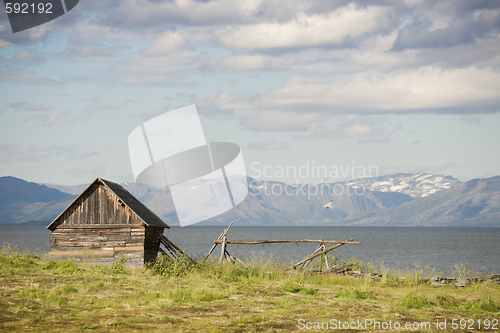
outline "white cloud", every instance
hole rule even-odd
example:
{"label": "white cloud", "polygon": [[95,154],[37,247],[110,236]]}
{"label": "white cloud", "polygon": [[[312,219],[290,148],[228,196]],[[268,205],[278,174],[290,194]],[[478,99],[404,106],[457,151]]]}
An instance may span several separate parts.
{"label": "white cloud", "polygon": [[250,71],[254,70],[279,71],[290,70],[293,66],[293,60],[286,56],[285,55],[280,57],[263,55],[259,54],[245,54],[241,55],[231,55],[225,58],[222,63],[221,67],[226,70],[230,71],[234,70],[239,71]]}
{"label": "white cloud", "polygon": [[262,23],[237,27],[227,27],[216,32],[217,39],[223,45],[230,48],[264,48],[297,47],[332,45],[337,45],[361,36],[387,30],[393,26],[396,17],[391,9],[386,7],[358,7],[351,3],[346,6],[326,15],[320,14],[309,15],[303,14],[298,15],[286,23]]}
{"label": "white cloud", "polygon": [[[487,112],[499,112],[496,106],[500,101],[500,73],[494,70],[471,67],[460,69],[445,70],[438,68],[428,67],[385,74],[369,72],[340,76],[333,80],[324,78],[312,79],[301,76],[292,76],[286,79],[282,86],[258,95],[216,93],[198,102],[204,113],[220,119],[238,119],[245,128],[256,131],[292,131],[299,132],[298,136],[302,138],[318,137],[355,137],[372,131],[364,124],[352,124],[341,130],[331,130],[317,125],[337,115],[353,114],[366,115],[424,113],[481,114]],[[313,123],[320,127],[311,127]]]}
{"label": "white cloud", "polygon": [[186,41],[184,37],[178,32],[166,32],[152,44],[145,49],[144,52],[145,55],[154,57],[159,56],[165,56],[185,45]]}
{"label": "white cloud", "polygon": [[490,69],[484,69],[472,67],[459,69],[445,70],[440,68],[429,67],[384,74],[367,72],[349,76],[340,77],[336,81],[322,80],[312,80],[302,77],[290,77],[283,87],[269,91],[262,96],[262,103],[280,110],[287,109],[295,110],[300,109],[319,110],[331,114],[352,112],[356,113],[411,112],[436,112],[436,109],[449,108],[448,113],[463,113],[462,109],[455,111],[451,109],[466,106],[476,105],[478,108],[471,108],[464,113],[476,113],[481,112],[478,106],[487,106],[491,104],[500,102],[500,73]]}
{"label": "white cloud", "polygon": [[226,0],[205,1],[185,0],[180,0],[164,2],[149,1],[143,0],[128,0],[122,2],[120,5],[109,8],[102,22],[111,26],[117,26],[123,29],[153,29],[164,28],[175,25],[203,26],[242,22],[247,22],[255,19],[254,17],[259,11],[261,5],[265,1],[257,0],[236,1]]}
{"label": "white cloud", "polygon": [[14,45],[22,45],[31,44],[43,40],[47,35],[50,30],[51,23],[45,24],[41,26],[13,34],[10,25],[6,22],[8,24],[0,25],[0,49],[10,47]]}

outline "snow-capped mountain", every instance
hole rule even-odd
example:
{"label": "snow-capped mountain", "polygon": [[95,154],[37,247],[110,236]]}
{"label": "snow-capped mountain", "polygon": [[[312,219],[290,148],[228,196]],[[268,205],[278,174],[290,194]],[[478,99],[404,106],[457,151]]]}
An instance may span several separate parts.
{"label": "snow-capped mountain", "polygon": [[371,191],[382,192],[396,192],[408,195],[415,198],[425,197],[441,190],[450,188],[450,187],[455,184],[460,182],[451,176],[445,175],[439,175],[424,173],[414,174],[400,173],[398,174],[390,175],[373,178],[367,178],[354,180],[346,182],[346,185],[353,187],[361,187]]}
{"label": "snow-capped mountain", "polygon": [[490,177],[491,178],[475,179],[454,185],[449,188],[425,197],[415,199],[398,206],[350,216],[339,222],[344,225],[385,226],[438,226],[500,227],[500,176]]}
{"label": "snow-capped mountain", "polygon": [[[306,184],[294,185],[270,181],[262,181],[248,177],[249,195],[240,205],[229,211],[204,222],[206,224],[227,224],[234,220],[243,225],[308,225],[337,223],[351,216],[398,206],[407,202],[421,199],[453,187],[458,181],[451,176],[428,174],[405,174],[401,173],[373,178],[359,179],[340,183],[324,184],[336,190],[330,191],[318,192],[314,184]],[[174,205],[168,188],[141,187],[134,183],[123,183],[122,185],[170,225],[176,225],[178,221]],[[64,192],[78,194],[88,185],[66,186],[47,184],[48,187],[54,187]],[[326,209],[324,205],[331,201],[330,208]],[[351,189],[361,188],[365,190],[356,192]],[[198,199],[189,197],[194,201]]]}

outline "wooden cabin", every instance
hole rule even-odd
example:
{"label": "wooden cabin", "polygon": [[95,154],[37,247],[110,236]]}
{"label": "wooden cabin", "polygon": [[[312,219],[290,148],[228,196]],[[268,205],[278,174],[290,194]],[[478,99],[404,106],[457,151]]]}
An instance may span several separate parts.
{"label": "wooden cabin", "polygon": [[77,262],[86,262],[104,264],[109,264],[122,258],[127,258],[127,265],[135,267],[143,267],[145,263],[155,259],[160,249],[164,229],[169,227],[160,218],[120,185],[101,178],[96,178],[48,227],[52,232],[49,255],[50,259],[64,260],[73,259]]}

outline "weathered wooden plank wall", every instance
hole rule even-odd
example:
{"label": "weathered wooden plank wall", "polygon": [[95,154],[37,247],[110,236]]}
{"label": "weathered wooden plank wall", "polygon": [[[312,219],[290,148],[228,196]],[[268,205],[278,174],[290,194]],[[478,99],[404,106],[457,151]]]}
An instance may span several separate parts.
{"label": "weathered wooden plank wall", "polygon": [[108,190],[103,185],[94,184],[68,209],[59,218],[56,224],[58,228],[70,227],[84,224],[87,225],[114,225],[118,224],[137,225],[143,224],[139,217],[130,210],[115,194]]}
{"label": "weathered wooden plank wall", "polygon": [[143,267],[144,263],[145,237],[145,227],[140,226],[138,227],[106,228],[107,227],[84,228],[63,228],[54,230],[52,234],[49,255],[49,259],[60,259],[65,260],[72,258],[77,262],[85,262],[111,263],[124,257],[128,259],[128,264],[135,267]]}

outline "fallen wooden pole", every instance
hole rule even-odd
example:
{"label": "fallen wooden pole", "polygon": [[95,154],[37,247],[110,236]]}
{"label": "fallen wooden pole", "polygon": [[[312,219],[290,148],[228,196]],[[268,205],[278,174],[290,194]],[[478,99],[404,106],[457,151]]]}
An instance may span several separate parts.
{"label": "fallen wooden pole", "polygon": [[322,242],[318,247],[309,258],[311,258],[302,264],[301,271],[312,261],[314,257],[313,256],[317,253],[324,250],[326,248]]}
{"label": "fallen wooden pole", "polygon": [[239,259],[229,254],[229,251],[228,253],[226,249],[225,254],[229,259],[233,259],[238,262],[239,262],[245,266],[245,267],[249,267],[246,264]]}
{"label": "fallen wooden pole", "polygon": [[[257,244],[278,243],[329,243],[338,244],[360,244],[360,242],[349,241],[321,240],[310,240],[304,239],[306,240],[247,240],[249,241],[241,240],[226,240],[227,245],[228,244]],[[218,240],[214,240],[214,244],[221,244],[222,240],[220,239],[216,239]]]}
{"label": "fallen wooden pole", "polygon": [[319,256],[328,252],[345,244],[351,244],[349,243],[353,240],[351,239],[348,240],[342,243],[338,244],[326,249],[307,258],[295,264],[290,266],[284,270],[288,270],[296,266],[298,266],[305,263],[306,262],[311,260],[318,256]]}

